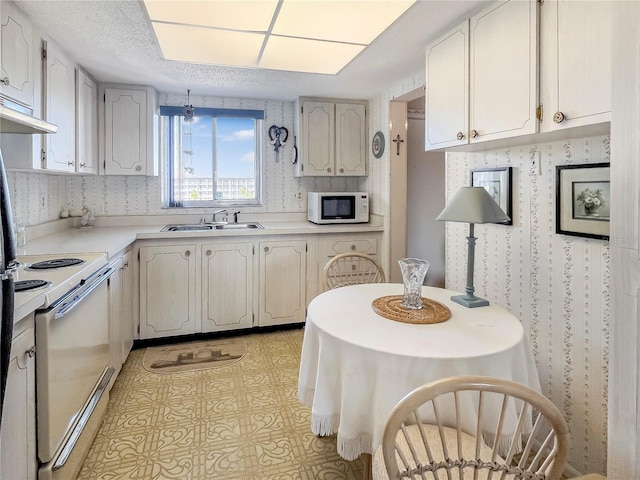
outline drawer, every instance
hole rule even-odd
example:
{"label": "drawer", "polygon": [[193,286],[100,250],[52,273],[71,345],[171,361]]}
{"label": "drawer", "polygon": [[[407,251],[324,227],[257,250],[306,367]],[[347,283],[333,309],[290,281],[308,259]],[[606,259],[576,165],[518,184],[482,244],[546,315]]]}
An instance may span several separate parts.
{"label": "drawer", "polygon": [[354,239],[350,239],[338,240],[328,243],[327,247],[327,256],[331,257],[341,253],[356,252],[366,253],[374,256],[377,252],[377,240],[373,238],[356,238]]}

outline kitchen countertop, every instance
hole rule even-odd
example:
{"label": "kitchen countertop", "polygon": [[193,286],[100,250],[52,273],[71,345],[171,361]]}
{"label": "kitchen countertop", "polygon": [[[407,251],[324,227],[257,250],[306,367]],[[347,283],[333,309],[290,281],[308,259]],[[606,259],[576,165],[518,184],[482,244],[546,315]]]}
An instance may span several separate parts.
{"label": "kitchen countertop", "polygon": [[[244,236],[257,236],[366,233],[383,231],[382,221],[378,220],[365,224],[349,224],[317,225],[304,220],[274,221],[268,217],[263,220],[256,220],[263,225],[264,229],[199,231],[175,232],[160,232],[168,224],[190,223],[193,219],[184,217],[167,217],[163,218],[162,224],[158,224],[158,218],[147,220],[156,224],[142,224],[147,219],[136,218],[104,219],[97,218],[98,225],[88,228],[72,228],[72,219],[59,220],[33,228],[31,237],[27,235],[28,241],[26,245],[17,249],[17,256],[105,253],[110,260],[137,240],[148,240],[233,237]],[[21,294],[16,298],[15,315],[15,322],[42,306],[45,302],[46,291],[35,291]],[[118,225],[117,222],[130,223],[139,220],[141,224]]]}
{"label": "kitchen countertop", "polygon": [[243,236],[267,236],[276,235],[357,233],[380,232],[384,229],[381,222],[362,224],[348,224],[318,225],[305,221],[259,221],[265,229],[197,231],[177,232],[160,232],[163,227],[172,222],[167,222],[160,225],[132,225],[116,226],[99,224],[90,228],[68,228],[27,241],[26,246],[18,249],[18,255],[65,254],[99,252],[105,252],[110,259],[137,240],[234,237]]}

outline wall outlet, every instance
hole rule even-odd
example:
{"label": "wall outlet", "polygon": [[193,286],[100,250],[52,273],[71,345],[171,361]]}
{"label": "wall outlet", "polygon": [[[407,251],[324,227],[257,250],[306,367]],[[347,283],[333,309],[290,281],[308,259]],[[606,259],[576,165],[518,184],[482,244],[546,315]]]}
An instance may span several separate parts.
{"label": "wall outlet", "polygon": [[297,200],[301,201],[302,199],[302,192],[296,192],[295,195],[294,195]]}
{"label": "wall outlet", "polygon": [[529,176],[538,176],[542,174],[541,161],[541,155],[540,151],[536,150],[531,150],[530,155]]}

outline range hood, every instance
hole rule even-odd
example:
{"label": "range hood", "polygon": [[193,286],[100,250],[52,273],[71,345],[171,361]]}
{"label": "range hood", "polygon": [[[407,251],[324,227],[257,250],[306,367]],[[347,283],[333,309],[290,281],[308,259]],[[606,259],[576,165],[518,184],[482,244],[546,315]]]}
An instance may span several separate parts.
{"label": "range hood", "polygon": [[10,108],[4,105],[0,104],[0,133],[36,134],[45,133],[56,133],[58,126],[36,118],[28,114]]}

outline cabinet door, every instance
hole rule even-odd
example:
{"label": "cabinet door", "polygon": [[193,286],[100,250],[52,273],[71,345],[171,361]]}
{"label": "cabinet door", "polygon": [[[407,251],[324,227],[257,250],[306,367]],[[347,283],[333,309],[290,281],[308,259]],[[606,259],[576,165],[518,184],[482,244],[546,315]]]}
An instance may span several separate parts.
{"label": "cabinet door", "polygon": [[121,361],[123,365],[132,349],[135,335],[134,297],[134,273],[132,261],[132,252],[127,252],[124,256],[123,260],[122,293],[121,352]]}
{"label": "cabinet door", "polygon": [[144,175],[146,172],[146,165],[148,153],[148,123],[147,104],[147,92],[143,90],[125,90],[106,88],[105,93],[105,174]]}
{"label": "cabinet door", "polygon": [[541,9],[541,102],[543,106],[542,132],[611,121],[611,50],[612,40],[611,17],[612,4],[608,2],[590,2],[586,5],[580,2],[561,0],[546,0]]}
{"label": "cabinet door", "polygon": [[538,103],[537,66],[537,15],[538,9],[536,0],[509,0],[493,6],[470,20],[470,100],[469,141],[473,143],[522,135],[536,133],[538,129],[536,110]]}
{"label": "cabinet door", "polygon": [[367,142],[366,141],[366,110],[365,105],[359,104],[336,104],[335,109],[336,139],[336,159],[335,174],[343,176],[362,176],[366,175]]}
{"label": "cabinet door", "polygon": [[67,59],[54,43],[48,42],[46,46],[46,57],[44,61],[46,73],[46,120],[58,126],[58,132],[53,135],[45,135],[46,141],[46,169],[51,170],[70,172],[75,172],[75,163],[76,159],[75,148],[76,139],[75,120],[75,65]]}
{"label": "cabinet door", "polygon": [[335,125],[334,104],[322,102],[304,102],[302,114],[303,129],[302,134],[303,156],[302,160],[304,164],[302,174],[306,176],[333,176],[335,167]]}
{"label": "cabinet door", "polygon": [[175,246],[149,246],[140,248],[140,338],[145,339],[179,335],[192,334],[196,332],[196,283],[195,244]]}
{"label": "cabinet door", "polygon": [[34,102],[33,38],[31,24],[21,15],[15,9],[9,2],[3,2],[1,12],[0,37],[0,94],[9,98],[27,107],[32,107]]}
{"label": "cabinet door", "polygon": [[263,326],[304,322],[306,306],[306,241],[302,240],[295,241],[278,241],[260,242],[259,276],[260,280],[259,309],[259,325]]}
{"label": "cabinet door", "polygon": [[207,244],[202,246],[202,332],[209,332],[240,329],[253,327],[253,244],[249,242],[233,243]]}
{"label": "cabinet door", "polygon": [[34,331],[31,327],[15,338],[12,345],[6,390],[6,395],[0,435],[0,478],[16,480],[31,480],[36,478],[37,456],[35,448],[36,440],[35,409],[35,382]]}
{"label": "cabinet door", "polygon": [[425,129],[425,149],[430,150],[460,145],[468,143],[467,135],[468,131],[469,73],[469,20],[449,32],[426,48]]}
{"label": "cabinet door", "polygon": [[122,367],[121,338],[123,326],[122,323],[123,301],[123,259],[119,258],[111,263],[111,267],[115,272],[108,278],[109,286],[109,350],[110,364],[114,369],[114,373],[111,378],[109,388],[111,388]]}
{"label": "cabinet door", "polygon": [[81,173],[92,174],[98,174],[98,129],[97,122],[98,118],[97,109],[97,85],[95,81],[81,70],[78,69],[76,81],[76,106],[77,110],[76,115],[77,125],[76,148],[76,163],[77,171]]}

